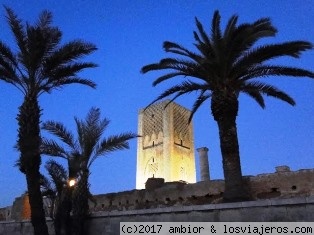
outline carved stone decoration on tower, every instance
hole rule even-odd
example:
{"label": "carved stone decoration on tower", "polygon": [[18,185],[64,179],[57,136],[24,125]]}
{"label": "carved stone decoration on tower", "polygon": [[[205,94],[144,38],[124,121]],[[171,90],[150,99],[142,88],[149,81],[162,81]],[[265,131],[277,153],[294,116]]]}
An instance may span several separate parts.
{"label": "carved stone decoration on tower", "polygon": [[165,107],[169,101],[164,101],[150,106],[145,110],[141,109],[139,113],[138,128],[138,134],[143,137],[138,138],[137,153],[136,189],[143,189],[148,178],[164,178],[165,182],[180,181],[184,181],[188,183],[196,183],[196,175],[194,153],[193,128],[192,123],[188,123],[188,119],[191,113],[189,110],[175,103],[171,103],[166,107]]}

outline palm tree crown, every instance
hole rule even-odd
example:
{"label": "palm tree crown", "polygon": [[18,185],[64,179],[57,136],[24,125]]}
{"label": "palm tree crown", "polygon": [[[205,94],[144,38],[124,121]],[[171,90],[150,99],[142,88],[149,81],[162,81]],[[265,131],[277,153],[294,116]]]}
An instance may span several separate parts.
{"label": "palm tree crown", "polygon": [[266,62],[278,57],[287,56],[299,58],[301,52],[314,48],[311,43],[304,41],[296,41],[256,46],[261,38],[276,36],[277,31],[268,18],[262,18],[252,23],[237,24],[238,17],[234,15],[229,20],[223,32],[220,26],[220,15],[217,10],[212,18],[211,32],[207,33],[200,21],[196,18],[197,29],[194,33],[196,52],[191,51],[176,43],[167,41],[163,45],[165,51],[181,56],[177,58],[166,58],[157,63],[147,65],[142,68],[142,73],[159,70],[166,70],[166,74],[160,76],[153,82],[153,86],[172,78],[179,76],[196,78],[196,80],[185,80],[177,85],[171,87],[159,95],[151,104],[168,96],[172,96],[171,102],[183,95],[188,94],[194,91],[198,92],[198,97],[193,105],[190,120],[201,105],[207,100],[211,100],[211,112],[218,125],[225,180],[224,200],[228,201],[243,200],[249,197],[242,181],[242,177],[236,123],[236,118],[238,114],[238,97],[241,92],[251,97],[263,108],[265,108],[264,95],[273,97],[286,102],[291,105],[295,105],[295,101],[287,94],[276,87],[262,82],[263,78],[271,76],[314,77],[314,73],[304,69],[294,67],[278,65],[272,65]]}
{"label": "palm tree crown", "polygon": [[108,153],[129,148],[128,140],[129,140],[138,136],[132,133],[125,133],[118,135],[113,135],[106,138],[101,138],[110,121],[107,118],[101,119],[100,114],[100,110],[97,108],[91,108],[86,117],[85,120],[81,120],[75,117],[77,137],[65,127],[61,122],[49,121],[42,124],[42,129],[46,130],[57,137],[64,145],[59,144],[57,141],[44,138],[42,140],[42,153],[46,155],[63,158],[68,160],[70,168],[83,170],[87,170],[98,157],[107,155]]}
{"label": "palm tree crown", "polygon": [[62,32],[58,28],[51,25],[52,21],[52,14],[46,10],[42,12],[36,24],[32,25],[27,24],[23,25],[21,20],[17,16],[10,8],[6,7],[7,17],[8,22],[17,44],[17,52],[13,52],[4,42],[0,41],[0,79],[15,86],[25,95],[31,92],[35,92],[35,95],[39,95],[44,92],[51,92],[51,89],[60,88],[67,84],[76,83],[87,85],[91,87],[95,87],[95,83],[90,80],[78,77],[76,74],[86,68],[94,68],[97,64],[84,62],[76,62],[77,59],[96,50],[95,45],[78,40],[72,41],[60,46],[62,36]]}
{"label": "palm tree crown", "polygon": [[153,83],[154,86],[164,81],[177,76],[182,76],[198,78],[199,82],[187,80],[178,85],[172,87],[164,92],[158,97],[152,103],[171,95],[175,95],[172,101],[180,96],[195,91],[200,91],[199,95],[193,106],[192,117],[204,101],[211,98],[217,93],[226,98],[230,96],[238,97],[239,93],[242,92],[250,96],[263,108],[265,107],[263,95],[271,96],[282,100],[292,105],[296,105],[294,101],[288,94],[273,86],[259,81],[254,81],[255,78],[262,78],[272,76],[314,77],[313,73],[303,69],[292,67],[266,64],[266,62],[272,59],[283,56],[288,56],[299,58],[302,51],[308,50],[314,48],[311,43],[304,41],[295,41],[276,44],[264,45],[253,47],[259,40],[265,37],[272,37],[276,35],[277,31],[271,23],[270,18],[262,18],[250,24],[248,23],[237,25],[238,16],[235,15],[230,18],[224,32],[220,29],[220,15],[217,10],[213,16],[211,35],[207,34],[203,26],[199,20],[195,18],[198,31],[194,31],[195,45],[197,52],[193,52],[176,43],[167,41],[163,45],[165,51],[182,56],[184,58],[167,58],[163,59],[158,63],[150,64],[141,68],[143,73],[156,70],[173,70],[157,78]]}

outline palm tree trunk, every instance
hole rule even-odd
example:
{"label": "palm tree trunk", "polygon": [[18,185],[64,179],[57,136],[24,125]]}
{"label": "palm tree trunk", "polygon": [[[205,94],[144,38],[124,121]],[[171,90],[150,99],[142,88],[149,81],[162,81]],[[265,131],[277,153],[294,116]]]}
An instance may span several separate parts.
{"label": "palm tree trunk", "polygon": [[84,235],[86,234],[85,227],[85,223],[89,213],[89,209],[88,202],[89,193],[88,178],[89,174],[86,170],[81,176],[81,178],[78,183],[73,193],[73,200],[72,204],[73,212],[73,221],[72,225],[73,231],[73,235]]}
{"label": "palm tree trunk", "polygon": [[43,207],[43,202],[41,192],[38,188],[40,189],[40,184],[39,180],[38,180],[40,176],[39,171],[37,172],[33,170],[29,170],[31,171],[27,171],[26,175],[28,190],[29,199],[31,210],[31,220],[34,230],[34,235],[48,235],[48,229],[46,224],[45,213]]}
{"label": "palm tree trunk", "polygon": [[[220,144],[222,157],[223,168],[224,174],[225,184],[224,201],[240,201],[247,200],[248,195],[243,184],[241,167],[240,160],[237,132],[236,124],[235,120],[228,120],[224,119],[224,120],[218,122],[220,140]],[[231,117],[227,119],[232,119]]]}
{"label": "palm tree trunk", "polygon": [[54,220],[55,235],[72,235],[71,231],[72,227],[71,222],[72,199],[72,189],[67,186],[62,190],[61,195],[59,195],[57,208]]}
{"label": "palm tree trunk", "polygon": [[48,235],[48,229],[46,223],[45,213],[43,207],[43,201],[41,192],[40,187],[40,174],[39,170],[41,162],[40,149],[40,110],[36,94],[29,93],[25,96],[23,104],[19,107],[19,113],[17,118],[19,126],[18,143],[18,147],[20,151],[21,168],[26,175],[27,184],[31,211],[31,220],[34,230],[34,235]]}
{"label": "palm tree trunk", "polygon": [[243,183],[241,167],[236,123],[236,119],[238,111],[238,98],[236,94],[227,94],[221,95],[221,91],[217,93],[213,93],[212,98],[211,108],[214,118],[218,125],[219,131],[220,141],[220,145],[222,157],[225,184],[224,201],[242,201],[248,199],[248,194],[245,190]]}

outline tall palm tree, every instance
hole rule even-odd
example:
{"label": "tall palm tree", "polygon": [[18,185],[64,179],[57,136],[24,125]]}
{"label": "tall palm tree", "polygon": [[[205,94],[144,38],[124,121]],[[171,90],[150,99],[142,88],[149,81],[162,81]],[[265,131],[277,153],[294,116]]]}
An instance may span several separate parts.
{"label": "tall palm tree", "polygon": [[20,156],[21,168],[26,176],[28,190],[31,209],[31,221],[36,235],[43,235],[48,234],[40,188],[40,177],[39,168],[41,163],[40,150],[40,121],[41,111],[38,101],[39,96],[44,93],[49,93],[54,89],[63,87],[69,84],[76,83],[86,85],[95,88],[95,83],[87,79],[80,78],[77,73],[87,68],[92,68],[96,66],[94,63],[81,62],[77,61],[82,57],[90,54],[97,49],[93,44],[88,43],[78,40],[74,40],[60,46],[62,34],[58,27],[52,26],[52,14],[47,11],[43,11],[40,15],[36,23],[32,25],[28,23],[23,24],[21,19],[14,13],[12,9],[5,7],[7,20],[14,37],[17,47],[12,50],[2,41],[0,41],[0,80],[11,84],[23,93],[24,97],[23,103],[19,108],[19,112],[17,117],[19,128],[17,145],[20,152]]}
{"label": "tall palm tree", "polygon": [[137,135],[132,133],[125,133],[118,135],[113,135],[106,138],[102,138],[104,132],[109,124],[109,120],[105,118],[101,120],[100,111],[98,108],[91,108],[84,121],[75,117],[77,137],[71,132],[60,122],[48,121],[42,124],[42,128],[57,137],[61,143],[54,140],[42,139],[42,151],[45,155],[64,158],[68,161],[70,175],[77,179],[77,184],[73,192],[72,199],[73,224],[74,234],[84,234],[84,222],[88,213],[89,184],[88,180],[90,174],[89,170],[94,161],[101,156],[105,156],[113,151],[127,149],[129,148],[128,140],[138,137]]}
{"label": "tall palm tree", "polygon": [[314,77],[313,72],[298,68],[286,66],[267,64],[269,60],[279,57],[288,56],[299,58],[301,52],[314,48],[311,43],[304,41],[295,41],[257,46],[256,43],[262,38],[275,36],[277,32],[276,28],[272,25],[269,18],[262,18],[254,22],[237,25],[238,16],[234,15],[229,20],[223,33],[220,27],[220,15],[217,10],[213,16],[210,35],[205,31],[200,21],[196,18],[197,29],[194,33],[196,52],[191,51],[176,43],[167,41],[163,45],[165,51],[181,56],[180,58],[166,58],[157,63],[146,65],[141,69],[142,73],[158,70],[167,70],[166,74],[160,76],[153,82],[153,86],[172,78],[179,76],[197,78],[193,80],[186,80],[179,84],[171,87],[158,96],[152,103],[169,96],[173,96],[170,102],[183,95],[188,94],[194,91],[198,92],[198,97],[194,103],[190,120],[201,105],[207,100],[211,100],[211,111],[214,119],[218,124],[225,182],[224,200],[228,201],[242,200],[248,197],[243,187],[236,122],[238,111],[238,99],[241,92],[252,98],[263,108],[265,107],[263,95],[270,96],[286,102],[291,105],[295,105],[295,101],[287,94],[279,89],[262,81],[263,78],[273,76]]}

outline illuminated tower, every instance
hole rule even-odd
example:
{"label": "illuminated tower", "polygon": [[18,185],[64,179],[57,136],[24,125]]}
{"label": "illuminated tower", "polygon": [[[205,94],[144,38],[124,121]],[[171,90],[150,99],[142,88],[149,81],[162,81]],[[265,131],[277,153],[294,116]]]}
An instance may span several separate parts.
{"label": "illuminated tower", "polygon": [[164,178],[165,182],[178,181],[184,181],[190,183],[196,183],[196,175],[194,153],[193,128],[192,123],[187,123],[191,112],[185,108],[175,103],[170,103],[165,109],[165,105],[170,101],[164,101],[150,106],[145,110],[141,109],[139,113],[138,130],[138,134],[143,137],[138,138],[137,155],[136,189],[141,189],[145,188],[145,184],[148,178],[154,177],[157,178]]}

